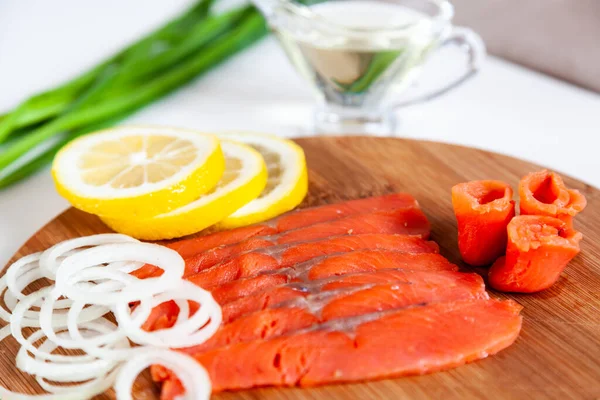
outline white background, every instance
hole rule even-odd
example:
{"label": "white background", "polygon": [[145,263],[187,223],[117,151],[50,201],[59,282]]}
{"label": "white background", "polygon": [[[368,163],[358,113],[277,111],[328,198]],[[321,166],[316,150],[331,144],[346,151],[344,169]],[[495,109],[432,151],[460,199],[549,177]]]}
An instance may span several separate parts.
{"label": "white background", "polygon": [[[489,57],[479,76],[442,99],[400,111],[401,125],[398,136],[436,140],[469,145],[523,158],[568,174],[600,187],[599,125],[600,113],[600,96],[497,59]],[[10,108],[29,95],[69,78],[169,19],[187,6],[190,0],[0,0],[0,111]],[[304,136],[311,114],[312,96],[306,85],[294,72],[272,38],[268,39],[167,98],[145,109],[129,120],[135,122],[156,123],[195,128],[206,131],[234,129],[267,131],[284,136]],[[23,242],[68,205],[55,193],[48,169],[0,193],[0,265],[4,264]],[[426,78],[432,82],[447,76],[447,64],[460,65],[461,58],[451,54],[453,60],[430,65]]]}

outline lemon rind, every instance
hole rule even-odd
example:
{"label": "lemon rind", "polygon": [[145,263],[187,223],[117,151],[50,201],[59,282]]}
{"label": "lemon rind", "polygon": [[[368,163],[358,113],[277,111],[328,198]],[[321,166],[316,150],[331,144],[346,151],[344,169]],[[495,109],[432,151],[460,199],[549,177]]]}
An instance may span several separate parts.
{"label": "lemon rind", "polygon": [[[243,148],[254,157],[251,162],[255,164],[256,171],[248,173],[249,177],[246,183],[226,191],[200,207],[193,206],[196,201],[167,213],[146,219],[131,219],[101,218],[105,223],[114,230],[144,240],[158,240],[182,237],[198,232],[216,224],[249,202],[258,197],[266,185],[267,179],[267,172],[266,165],[260,154],[249,146],[239,143],[234,144]],[[245,166],[246,169],[253,166]]]}
{"label": "lemon rind", "polygon": [[[57,155],[52,169],[52,173],[58,193],[69,201],[75,208],[104,217],[117,218],[125,216],[133,218],[146,218],[165,213],[182,206],[190,202],[214,188],[222,177],[225,167],[225,161],[219,140],[216,136],[193,131],[181,130],[186,132],[201,135],[206,138],[213,148],[209,150],[208,154],[204,161],[184,178],[161,189],[130,197],[97,198],[80,194],[62,180],[63,176],[57,168],[59,157],[71,149],[75,141],[65,146]],[[133,127],[120,127],[113,130],[144,129],[143,125]],[[162,128],[148,127],[146,128],[159,133]],[[107,131],[101,131],[91,135],[101,134]],[[173,131],[172,127],[165,130]],[[86,139],[82,137],[76,141]]]}

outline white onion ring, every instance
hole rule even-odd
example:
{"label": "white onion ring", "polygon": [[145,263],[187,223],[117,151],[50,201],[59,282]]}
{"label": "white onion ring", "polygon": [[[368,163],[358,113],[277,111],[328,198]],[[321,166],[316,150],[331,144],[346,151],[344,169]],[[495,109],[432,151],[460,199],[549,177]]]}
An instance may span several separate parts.
{"label": "white onion ring", "polygon": [[[77,382],[76,388],[78,393],[85,392],[97,393],[95,388],[99,385],[106,385],[108,379],[109,386],[113,384],[117,371],[117,367],[108,374],[96,377],[91,380]],[[37,375],[36,380],[45,391],[52,393],[68,393],[73,391],[73,386],[54,385],[49,382],[45,376]],[[58,348],[57,344],[47,339],[39,346],[40,350],[51,353]],[[101,319],[96,322],[96,331],[102,330],[106,327],[107,329],[116,328],[116,326],[109,321],[104,319]],[[61,378],[58,382],[67,382],[74,383],[74,379],[70,376],[66,376],[65,379]],[[123,341],[120,345],[127,347],[129,347],[129,343],[127,341]],[[58,335],[61,336],[67,336],[69,332],[63,332]]]}
{"label": "white onion ring", "polygon": [[51,289],[50,287],[41,289],[31,294],[21,301],[17,303],[11,314],[9,321],[11,329],[11,333],[20,344],[23,345],[20,340],[27,342],[22,336],[21,329],[25,327],[39,327],[39,320],[26,316],[33,305],[36,302],[43,299],[43,297],[49,293]]}
{"label": "white onion ring", "polygon": [[80,400],[90,398],[97,394],[104,392],[111,387],[111,382],[104,382],[103,386],[98,385],[93,391],[89,389],[89,396],[82,392],[76,391],[77,386],[73,387],[74,392],[66,393],[36,395],[32,395],[13,392],[8,390],[1,386],[0,387],[0,398],[3,400]]}
{"label": "white onion ring", "polygon": [[[76,383],[75,386],[54,385],[46,381],[46,373],[34,376],[43,389],[51,394],[41,395],[31,395],[12,392],[0,386],[0,395],[3,400],[29,400],[33,399],[46,400],[80,400],[84,398],[90,398],[97,394],[104,392],[112,386],[118,372],[118,368],[114,368],[106,374],[99,376],[95,376],[92,380],[82,381],[78,381],[71,375],[59,378],[56,382],[65,382]],[[44,352],[52,353],[57,347],[57,345],[46,339],[39,347]],[[109,320],[96,321],[96,329],[101,330],[103,326],[107,327],[114,326]],[[46,368],[49,370],[64,370],[60,367],[54,367],[50,364],[44,362],[42,368]],[[42,338],[43,334],[39,330],[32,339],[34,342],[36,337]],[[125,341],[121,344],[129,347],[129,342]]]}
{"label": "white onion ring", "polygon": [[[33,282],[44,277],[40,274],[39,265],[35,262],[31,262],[26,265],[20,263],[16,263],[12,265],[4,276],[0,280],[0,293],[6,288],[3,299],[8,311],[0,306],[0,318],[9,323],[11,314],[18,301],[24,298],[23,290]],[[54,309],[68,309],[73,301],[66,299],[56,302]],[[38,315],[37,311],[26,311],[25,317],[33,319],[37,319]],[[31,306],[40,306],[42,301],[38,301]]]}
{"label": "white onion ring", "polygon": [[115,382],[114,386],[116,397],[120,400],[133,400],[131,393],[133,384],[137,377],[143,370],[152,365],[157,364],[161,365],[169,369],[178,377],[185,389],[185,394],[178,399],[181,400],[200,400],[209,399],[211,394],[212,389],[210,379],[205,369],[193,358],[186,354],[164,349],[150,349],[144,348],[134,354],[121,368]]}
{"label": "white onion ring", "polygon": [[87,247],[113,243],[134,242],[138,242],[137,239],[121,234],[100,234],[96,235],[77,238],[61,242],[44,251],[39,259],[39,263],[41,272],[45,277],[54,280],[56,277],[56,272],[60,265],[58,259],[67,255],[73,250]]}
{"label": "white onion ring", "polygon": [[[78,382],[93,379],[109,372],[117,365],[113,362],[97,359],[88,355],[81,356],[77,355],[62,355],[52,354],[52,352],[44,351],[40,348],[36,348],[36,352],[44,356],[39,358],[36,354],[35,358],[30,356],[24,345],[19,350],[16,357],[16,366],[23,371],[32,375],[39,376],[58,382]],[[28,337],[27,339],[31,345],[44,337],[43,331],[39,330]],[[55,357],[60,356],[60,360],[49,360],[59,365],[53,365],[45,361],[50,359],[49,355]]]}
{"label": "white onion ring", "polygon": [[[62,338],[56,334],[56,329],[63,329],[68,327],[69,318],[72,318],[73,303],[67,312],[59,314],[60,317],[57,322],[56,316],[53,312],[55,309],[54,305],[60,294],[53,291],[45,296],[39,314],[39,326],[47,338],[59,346],[68,349],[81,349],[77,340]],[[78,319],[74,322],[78,323],[97,320],[110,312],[109,308],[101,306],[92,305],[84,310],[82,306],[76,316]]]}
{"label": "white onion ring", "polygon": [[6,338],[11,335],[10,326],[7,325],[0,329],[0,342],[4,340]]}
{"label": "white onion ring", "polygon": [[[6,322],[10,322],[10,316],[14,307],[14,304],[12,307],[8,304],[10,300],[9,300],[12,296],[7,289],[6,280],[6,274],[0,278],[0,296],[2,296],[6,308],[1,306],[0,307],[0,319]],[[15,303],[16,305],[16,300]]]}
{"label": "white onion ring", "polygon": [[[68,329],[70,336],[71,343],[88,354],[103,359],[111,361],[120,361],[130,356],[130,354],[133,348],[116,348],[110,346],[114,343],[126,338],[125,332],[117,327],[111,330],[98,335],[92,338],[87,338],[83,336],[77,323],[77,317],[84,305],[79,302],[75,302],[69,313],[68,324]],[[139,325],[143,324],[147,316],[141,315]]]}
{"label": "white onion ring", "polygon": [[[83,250],[64,259],[57,271],[55,286],[65,297],[75,300],[101,305],[111,306],[115,304],[124,302],[128,303],[138,301],[145,297],[160,293],[173,287],[180,281],[184,271],[184,261],[180,255],[174,251],[163,246],[142,242],[138,243],[131,243],[109,244]],[[75,286],[71,278],[76,278],[76,274],[84,269],[104,263],[120,262],[118,261],[136,261],[155,265],[165,271],[160,277],[141,280],[128,286],[117,293],[110,293],[92,294]]]}
{"label": "white onion ring", "polygon": [[[33,320],[24,317],[24,313],[28,310],[34,302],[49,295],[53,289],[49,287],[37,291],[29,295],[16,306],[10,319],[10,327],[12,336],[21,344],[22,348],[30,352],[35,356],[49,361],[58,362],[72,360],[72,356],[68,356],[56,354],[49,354],[42,352],[33,345],[31,341],[23,336],[22,328],[27,326],[32,327],[40,327],[40,320]],[[80,323],[90,322],[106,314],[105,310],[102,314],[103,307],[94,306],[87,309],[88,311],[81,320]],[[54,328],[61,327],[66,327],[67,318],[68,314],[62,314],[58,316],[59,321],[53,320],[52,324]],[[88,356],[77,356],[80,357],[86,357],[91,358]]]}
{"label": "white onion ring", "polygon": [[[11,293],[19,300],[21,300],[26,296],[20,292],[24,288],[16,288],[16,281],[18,277],[34,269],[39,270],[39,260],[42,254],[41,252],[31,254],[20,259],[13,263],[8,269],[5,275],[6,279],[6,284]],[[42,277],[40,274],[38,279]]]}
{"label": "white onion ring", "polygon": [[150,299],[143,299],[138,307],[144,315],[153,308],[165,302],[176,299],[193,301],[200,304],[200,307],[193,316],[189,318],[180,311],[178,319],[185,318],[186,320],[169,328],[148,332],[143,330],[132,321],[130,309],[123,303],[116,304],[114,311],[117,322],[131,340],[138,344],[155,346],[159,347],[176,348],[187,347],[203,343],[214,334],[221,324],[222,316],[220,308],[210,293],[188,281],[182,280],[176,288],[157,295]]}
{"label": "white onion ring", "polygon": [[[21,293],[23,289],[36,280],[40,278],[38,269],[31,269],[18,277],[13,285],[13,291],[10,287],[5,294],[4,301],[10,312],[3,316],[7,316],[10,320],[10,315],[19,301],[15,295],[18,294],[24,297],[26,296]],[[55,310],[70,308],[72,301],[68,299],[57,300],[54,306]],[[28,311],[23,315],[29,319],[33,319],[37,320],[39,317],[39,311]],[[43,299],[39,299],[30,306],[40,307]]]}
{"label": "white onion ring", "polygon": [[[131,399],[131,387],[140,371],[153,364],[160,364],[172,370],[181,380],[186,390],[185,399],[208,399],[211,392],[210,380],[204,368],[191,357],[161,347],[185,347],[203,343],[218,329],[222,318],[220,307],[208,292],[182,279],[185,261],[174,250],[158,245],[140,242],[124,235],[106,234],[70,240],[56,245],[42,253],[36,253],[17,260],[0,280],[0,293],[7,308],[0,307],[0,318],[7,320],[10,325],[0,329],[0,341],[12,334],[21,345],[16,358],[16,366],[23,371],[33,375],[42,388],[51,394],[34,396],[12,392],[0,386],[0,397],[4,400],[25,400],[29,399],[62,400],[89,398],[106,390],[119,378],[117,398]],[[147,332],[141,328],[155,306],[173,300],[180,309],[175,324],[170,328]],[[129,274],[145,264],[155,265],[165,272],[159,277],[141,280]],[[55,277],[56,283],[28,295],[22,291],[38,279]],[[53,354],[59,348],[85,350],[85,355]],[[115,312],[119,327],[104,317],[111,310]],[[23,327],[41,327],[25,339]],[[149,344],[156,347],[130,347],[129,340],[142,344]],[[191,316],[189,302],[196,302],[200,308]],[[132,312],[130,302],[139,302]],[[60,385],[67,382],[76,383],[72,386]],[[39,306],[39,311],[30,309]],[[122,368],[123,360],[128,360]]]}

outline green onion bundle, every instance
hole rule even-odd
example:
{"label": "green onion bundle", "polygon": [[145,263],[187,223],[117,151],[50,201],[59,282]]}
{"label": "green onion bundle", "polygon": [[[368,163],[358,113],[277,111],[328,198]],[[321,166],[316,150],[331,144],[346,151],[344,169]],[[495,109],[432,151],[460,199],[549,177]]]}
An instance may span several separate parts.
{"label": "green onion bundle", "polygon": [[116,124],[137,110],[169,93],[262,38],[267,32],[264,20],[255,8],[247,6],[216,15],[209,13],[212,0],[202,0],[180,16],[107,60],[64,85],[34,96],[7,113],[0,115],[0,189],[23,179],[49,163],[60,148],[75,137]]}

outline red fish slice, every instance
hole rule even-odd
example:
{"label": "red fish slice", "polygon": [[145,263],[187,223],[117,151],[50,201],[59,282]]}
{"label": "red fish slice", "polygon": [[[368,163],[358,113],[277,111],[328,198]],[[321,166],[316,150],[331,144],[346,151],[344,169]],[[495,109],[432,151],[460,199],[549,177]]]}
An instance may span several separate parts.
{"label": "red fish slice", "polygon": [[[455,301],[374,313],[316,325],[309,329],[267,340],[256,340],[219,348],[196,356],[196,360],[204,366],[210,375],[214,392],[271,385],[294,386],[310,386],[338,382],[358,381],[432,372],[451,368],[495,354],[512,344],[518,335],[521,327],[520,306],[512,301],[490,300]],[[156,377],[169,379],[163,384],[162,399],[167,400],[175,398],[183,390],[177,380],[168,376]]]}
{"label": "red fish slice", "polygon": [[[371,251],[365,250],[362,254],[348,253],[322,260],[319,264],[302,265],[294,267],[297,272],[304,267],[311,276],[310,279],[317,279],[331,273],[340,275],[355,272],[388,268],[406,268],[410,269],[431,268],[436,270],[445,269],[456,269],[456,266],[452,265],[443,257],[433,254],[433,247],[408,239],[403,243],[398,240],[398,246],[392,251]],[[207,289],[263,272],[281,269],[298,263],[303,259],[309,259],[313,253],[308,253],[303,258],[302,253],[294,252],[292,256],[288,256],[285,251],[281,254],[249,253],[186,278],[195,284]],[[430,253],[430,257],[419,259],[406,252],[417,253]],[[418,267],[413,267],[412,263],[417,263]],[[368,257],[360,260],[361,256]],[[328,269],[334,271],[328,273]]]}
{"label": "red fish slice", "polygon": [[[277,298],[284,290],[286,300],[269,306],[261,310],[243,316],[223,325],[212,338],[203,344],[183,350],[189,354],[195,354],[231,344],[258,339],[266,339],[299,329],[308,327],[316,323],[418,304],[475,298],[488,299],[483,280],[479,275],[447,271],[434,273],[418,271],[390,270],[382,273],[361,274],[350,279],[343,279],[338,282],[334,281],[331,289],[326,285],[305,285],[303,290],[297,290],[303,286],[286,286],[271,291],[271,299]],[[265,304],[257,304],[258,308]]]}
{"label": "red fish slice", "polygon": [[406,193],[396,193],[387,195],[354,200],[292,211],[272,220],[257,225],[249,226],[173,242],[167,245],[178,252],[185,258],[216,247],[233,244],[258,235],[270,235],[344,217],[353,214],[384,210],[390,210],[400,208],[418,208],[418,204],[414,197]]}
{"label": "red fish slice", "polygon": [[[261,309],[285,300],[289,298],[291,290],[285,287],[281,288],[281,283],[297,280],[307,281],[347,275],[348,274],[381,272],[389,269],[414,271],[457,271],[456,266],[437,254],[421,254],[417,255],[388,252],[382,252],[378,255],[376,251],[358,251],[324,259],[314,263],[309,263],[284,271],[279,271],[272,274],[265,274],[244,280],[238,280],[224,287],[213,290],[213,295],[223,306],[223,321],[230,321],[241,315]],[[349,275],[338,282],[352,282],[356,277]],[[324,290],[329,290],[329,286],[325,286]]]}
{"label": "red fish slice", "polygon": [[430,227],[429,222],[420,209],[415,208],[391,210],[352,215],[332,221],[325,222],[267,237],[256,237],[232,245],[215,248],[186,259],[185,277],[200,272],[245,252],[288,243],[309,241],[348,234],[398,234],[416,236],[424,238],[429,237]]}
{"label": "red fish slice", "polygon": [[[216,288],[212,291],[213,296],[221,304],[231,302],[223,307],[223,321],[229,321],[242,314],[258,310],[276,302],[284,301],[294,294],[292,289],[282,290],[275,292],[265,290],[276,285],[292,281],[307,281],[360,272],[370,272],[395,268],[419,271],[457,271],[457,267],[438,254],[413,254],[385,251],[366,250],[340,254],[335,256],[319,258],[309,262],[297,264],[284,269],[272,270],[270,274],[263,274],[245,279],[234,281],[227,285]],[[155,307],[146,321],[143,328],[147,330],[155,330],[172,326],[176,319],[179,309],[173,302],[167,302]],[[238,266],[227,266],[219,278],[223,280],[234,275],[237,270]],[[199,284],[194,279],[192,283]],[[201,275],[206,278],[206,273]]]}
{"label": "red fish slice", "polygon": [[[261,224],[229,230],[177,241],[166,245],[181,254],[184,259],[215,248],[232,245],[254,237],[273,235],[283,232],[292,230],[323,222],[342,218],[350,215],[368,212],[390,210],[402,208],[419,208],[418,202],[408,193],[396,193],[387,195],[355,200],[292,211],[279,217]],[[160,271],[149,264],[134,272],[137,277],[142,278],[148,277]],[[249,250],[252,243],[241,247],[240,251]],[[216,258],[219,262],[223,259]]]}
{"label": "red fish slice", "polygon": [[[435,242],[427,241],[414,237],[399,235],[375,234],[348,235],[311,242],[277,246],[239,256],[221,265],[212,268],[188,279],[197,284],[208,279],[213,275],[218,277],[220,270],[226,278],[231,275],[230,271],[253,270],[264,268],[279,269],[303,262],[314,258],[362,249],[377,249],[416,253],[437,253],[440,249]],[[290,278],[284,274],[277,275],[262,275],[234,282],[214,288],[213,295],[217,301],[225,302],[234,300],[240,297],[246,296],[270,286],[288,282]],[[177,307],[172,301],[155,307],[145,323],[144,328],[149,330],[154,326],[171,326],[178,311]],[[209,287],[212,282],[208,281]]]}

